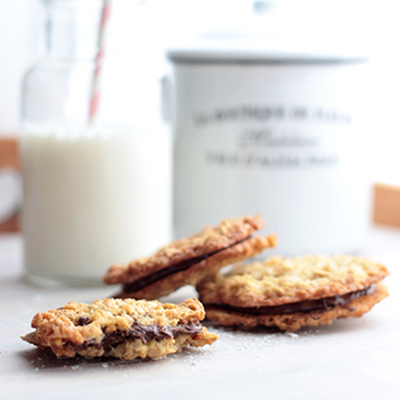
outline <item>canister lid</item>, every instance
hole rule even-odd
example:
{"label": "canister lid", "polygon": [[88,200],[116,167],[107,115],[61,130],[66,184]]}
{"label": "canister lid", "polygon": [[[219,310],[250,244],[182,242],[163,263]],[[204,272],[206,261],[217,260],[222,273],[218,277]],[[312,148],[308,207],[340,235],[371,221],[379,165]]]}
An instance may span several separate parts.
{"label": "canister lid", "polygon": [[234,64],[259,63],[263,64],[300,63],[310,64],[319,63],[336,63],[363,62],[369,60],[365,46],[351,40],[338,40],[336,36],[320,38],[314,36],[298,35],[281,35],[274,32],[269,33],[249,30],[244,31],[236,30],[229,31],[212,31],[202,33],[193,38],[185,44],[171,48],[167,52],[167,57],[175,63],[209,63]]}
{"label": "canister lid", "polygon": [[211,63],[232,64],[255,63],[268,64],[291,63],[325,63],[362,62],[368,60],[367,52],[361,46],[334,40],[317,41],[312,38],[291,38],[275,35],[261,38],[259,34],[249,32],[207,32],[195,38],[189,43],[167,50],[167,57],[175,63]]}

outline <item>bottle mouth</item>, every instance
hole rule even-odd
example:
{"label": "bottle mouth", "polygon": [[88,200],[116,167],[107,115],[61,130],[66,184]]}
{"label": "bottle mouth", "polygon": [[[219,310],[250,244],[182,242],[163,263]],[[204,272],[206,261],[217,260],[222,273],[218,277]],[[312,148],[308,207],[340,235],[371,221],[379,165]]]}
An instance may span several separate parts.
{"label": "bottle mouth", "polygon": [[46,40],[47,58],[66,61],[71,60],[94,61],[98,55],[100,49],[99,42],[102,24],[102,15],[104,0],[87,0],[83,1],[75,0],[42,0],[46,8],[47,19],[46,22]]}

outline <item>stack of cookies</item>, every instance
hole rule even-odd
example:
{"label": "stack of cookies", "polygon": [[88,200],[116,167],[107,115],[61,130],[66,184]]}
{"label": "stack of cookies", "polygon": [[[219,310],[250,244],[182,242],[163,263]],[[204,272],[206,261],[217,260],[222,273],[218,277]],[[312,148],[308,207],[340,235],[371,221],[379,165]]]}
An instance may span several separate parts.
{"label": "stack of cookies", "polygon": [[103,278],[106,284],[122,284],[122,291],[116,296],[124,298],[131,298],[152,300],[168,294],[185,285],[195,285],[202,280],[205,276],[213,274],[223,267],[258,255],[265,249],[276,245],[276,235],[262,236],[252,236],[254,232],[264,227],[264,222],[260,216],[233,219],[225,220],[215,227],[207,227],[199,233],[190,237],[181,239],[171,243],[167,246],[162,248],[153,256],[137,260],[125,265],[112,265],[108,272]]}
{"label": "stack of cookies", "polygon": [[[60,309],[36,314],[31,325],[37,330],[27,335],[23,339],[42,348],[51,348],[56,355],[70,357],[78,354],[89,357],[111,356],[123,359],[133,359],[137,357],[157,358],[180,350],[185,346],[201,346],[212,343],[219,337],[202,326],[200,322],[205,317],[222,325],[249,327],[261,326],[274,327],[284,331],[295,331],[304,326],[314,326],[331,323],[335,318],[360,317],[388,294],[381,281],[389,273],[384,266],[371,260],[349,256],[308,256],[288,258],[273,256],[263,262],[241,263],[276,245],[276,235],[254,236],[255,232],[264,227],[264,222],[260,216],[249,216],[241,218],[225,220],[215,227],[207,227],[196,235],[178,240],[161,249],[153,256],[133,261],[125,265],[113,264],[103,278],[106,284],[122,284],[122,290],[112,299],[100,300],[89,305],[72,302]],[[186,285],[196,285],[200,300],[189,299],[179,305],[159,303],[156,299],[169,294]],[[222,268],[233,264],[229,270],[223,272]]]}
{"label": "stack of cookies", "polygon": [[384,266],[367,259],[349,256],[328,257],[324,256],[310,256],[287,258],[275,256],[264,261],[236,267],[226,274],[218,273],[201,281],[197,287],[201,300],[205,305],[207,317],[224,325],[237,325],[251,327],[261,325],[287,331],[295,331],[304,326],[314,326],[331,323],[335,318],[360,317],[374,306],[378,302],[389,294],[381,281],[388,273]]}

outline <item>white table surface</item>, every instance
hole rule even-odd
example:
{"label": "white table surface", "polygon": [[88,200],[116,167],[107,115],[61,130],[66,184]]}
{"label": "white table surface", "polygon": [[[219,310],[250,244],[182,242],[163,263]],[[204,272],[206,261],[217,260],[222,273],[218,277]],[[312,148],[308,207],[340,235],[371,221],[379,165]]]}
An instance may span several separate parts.
{"label": "white table surface", "polygon": [[[113,290],[107,287],[86,289],[70,288],[37,288],[23,281],[21,237],[17,235],[0,235],[0,399],[117,399],[277,399],[361,399],[400,399],[400,290],[400,230],[385,228],[373,228],[369,234],[363,255],[372,257],[387,265],[392,275],[385,280],[391,294],[361,319],[336,320],[332,326],[305,329],[295,334],[286,333],[244,332],[208,326],[221,337],[214,345],[187,351],[160,360],[132,362],[113,360],[59,360],[22,341],[19,336],[31,331],[30,322],[35,313],[61,306],[71,300],[87,302],[112,295]],[[169,297],[168,301],[180,301],[196,293],[187,286]]]}

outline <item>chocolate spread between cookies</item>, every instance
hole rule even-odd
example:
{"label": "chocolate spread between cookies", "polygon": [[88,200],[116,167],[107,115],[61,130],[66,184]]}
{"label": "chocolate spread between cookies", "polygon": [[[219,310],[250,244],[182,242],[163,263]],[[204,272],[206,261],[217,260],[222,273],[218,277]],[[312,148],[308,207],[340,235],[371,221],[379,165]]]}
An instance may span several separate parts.
{"label": "chocolate spread between cookies", "polygon": [[228,249],[241,243],[251,238],[251,235],[230,245],[217,250],[213,252],[188,259],[155,272],[152,274],[144,277],[132,282],[123,285],[123,290],[122,294],[127,293],[132,293],[136,292],[153,283],[175,273],[186,270],[199,263],[207,259],[216,254]]}
{"label": "chocolate spread between cookies", "polygon": [[190,335],[194,334],[198,334],[202,332],[202,327],[200,323],[191,321],[193,322],[188,322],[175,326],[167,325],[163,326],[153,325],[142,325],[137,323],[133,323],[130,329],[125,331],[118,330],[106,333],[102,341],[98,343],[94,340],[85,341],[85,342],[74,347],[76,351],[84,350],[91,346],[98,348],[103,348],[106,352],[124,342],[139,339],[145,344],[149,343],[152,340],[160,341],[169,338],[175,338],[181,335],[186,334]]}
{"label": "chocolate spread between cookies", "polygon": [[311,313],[317,311],[328,311],[337,306],[344,306],[352,300],[365,295],[372,294],[375,290],[375,284],[369,287],[361,290],[348,293],[344,295],[339,295],[313,300],[309,300],[279,305],[277,306],[249,307],[238,307],[230,305],[205,304],[206,307],[210,307],[227,311],[236,312],[253,315],[274,315],[299,313]]}

